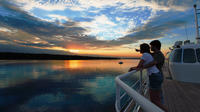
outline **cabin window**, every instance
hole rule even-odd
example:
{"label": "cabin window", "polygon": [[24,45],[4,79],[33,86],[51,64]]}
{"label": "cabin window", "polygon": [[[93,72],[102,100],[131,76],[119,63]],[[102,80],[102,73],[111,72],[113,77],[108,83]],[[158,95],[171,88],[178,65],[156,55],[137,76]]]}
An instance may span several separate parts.
{"label": "cabin window", "polygon": [[196,50],[197,58],[200,63],[200,48],[199,48],[197,49]]}
{"label": "cabin window", "polygon": [[170,59],[171,57],[170,61],[175,62],[181,62],[182,53],[182,49],[177,49],[171,54]]}
{"label": "cabin window", "polygon": [[195,53],[194,49],[184,49],[183,60],[184,63],[195,63],[196,61]]}

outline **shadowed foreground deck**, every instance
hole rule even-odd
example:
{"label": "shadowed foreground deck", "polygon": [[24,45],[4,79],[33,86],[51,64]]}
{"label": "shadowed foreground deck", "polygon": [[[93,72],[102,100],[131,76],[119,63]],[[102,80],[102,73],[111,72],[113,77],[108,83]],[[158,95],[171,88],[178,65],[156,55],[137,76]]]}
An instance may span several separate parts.
{"label": "shadowed foreground deck", "polygon": [[169,73],[165,67],[164,66],[163,73],[165,77],[165,80],[163,86],[163,90],[164,94],[165,104],[168,109],[169,112],[200,112],[200,84],[191,83],[181,82],[173,80],[170,80],[169,77],[170,77]]}

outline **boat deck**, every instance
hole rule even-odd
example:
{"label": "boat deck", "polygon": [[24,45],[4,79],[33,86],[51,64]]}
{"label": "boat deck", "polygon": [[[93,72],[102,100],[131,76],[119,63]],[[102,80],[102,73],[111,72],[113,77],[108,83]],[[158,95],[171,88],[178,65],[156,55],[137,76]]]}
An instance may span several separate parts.
{"label": "boat deck", "polygon": [[163,67],[163,73],[165,77],[165,80],[163,84],[163,91],[165,103],[165,105],[169,112],[200,112],[200,84],[196,84],[192,83],[181,82],[173,80],[170,79],[171,75],[170,77],[168,70],[165,68],[167,67]]}

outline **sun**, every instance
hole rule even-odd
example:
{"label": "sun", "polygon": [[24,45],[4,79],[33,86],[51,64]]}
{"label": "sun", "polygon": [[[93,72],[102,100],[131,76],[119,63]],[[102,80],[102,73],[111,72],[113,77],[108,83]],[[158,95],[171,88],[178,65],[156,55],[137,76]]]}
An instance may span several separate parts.
{"label": "sun", "polygon": [[80,52],[78,51],[80,50],[70,49],[69,52],[76,53]]}

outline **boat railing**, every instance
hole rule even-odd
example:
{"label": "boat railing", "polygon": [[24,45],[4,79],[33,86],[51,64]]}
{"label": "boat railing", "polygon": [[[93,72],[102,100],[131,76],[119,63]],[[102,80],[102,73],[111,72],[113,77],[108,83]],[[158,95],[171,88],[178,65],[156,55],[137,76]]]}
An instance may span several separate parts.
{"label": "boat railing", "polygon": [[[137,112],[142,109],[143,111],[148,112],[164,112],[164,111],[154,104],[148,100],[145,96],[148,90],[148,80],[147,78],[143,78],[143,71],[140,71],[140,75],[139,78],[134,84],[130,85],[130,86],[123,81],[125,79],[132,75],[136,75],[139,71],[134,70],[125,74],[120,75],[115,78],[116,88],[116,97],[115,108],[117,112],[126,112],[130,111]],[[125,103],[121,101],[125,96],[128,96],[128,104],[127,102],[121,106],[121,103]],[[136,89],[136,85],[138,86],[139,84],[139,89]],[[124,91],[124,93],[121,92]]]}

